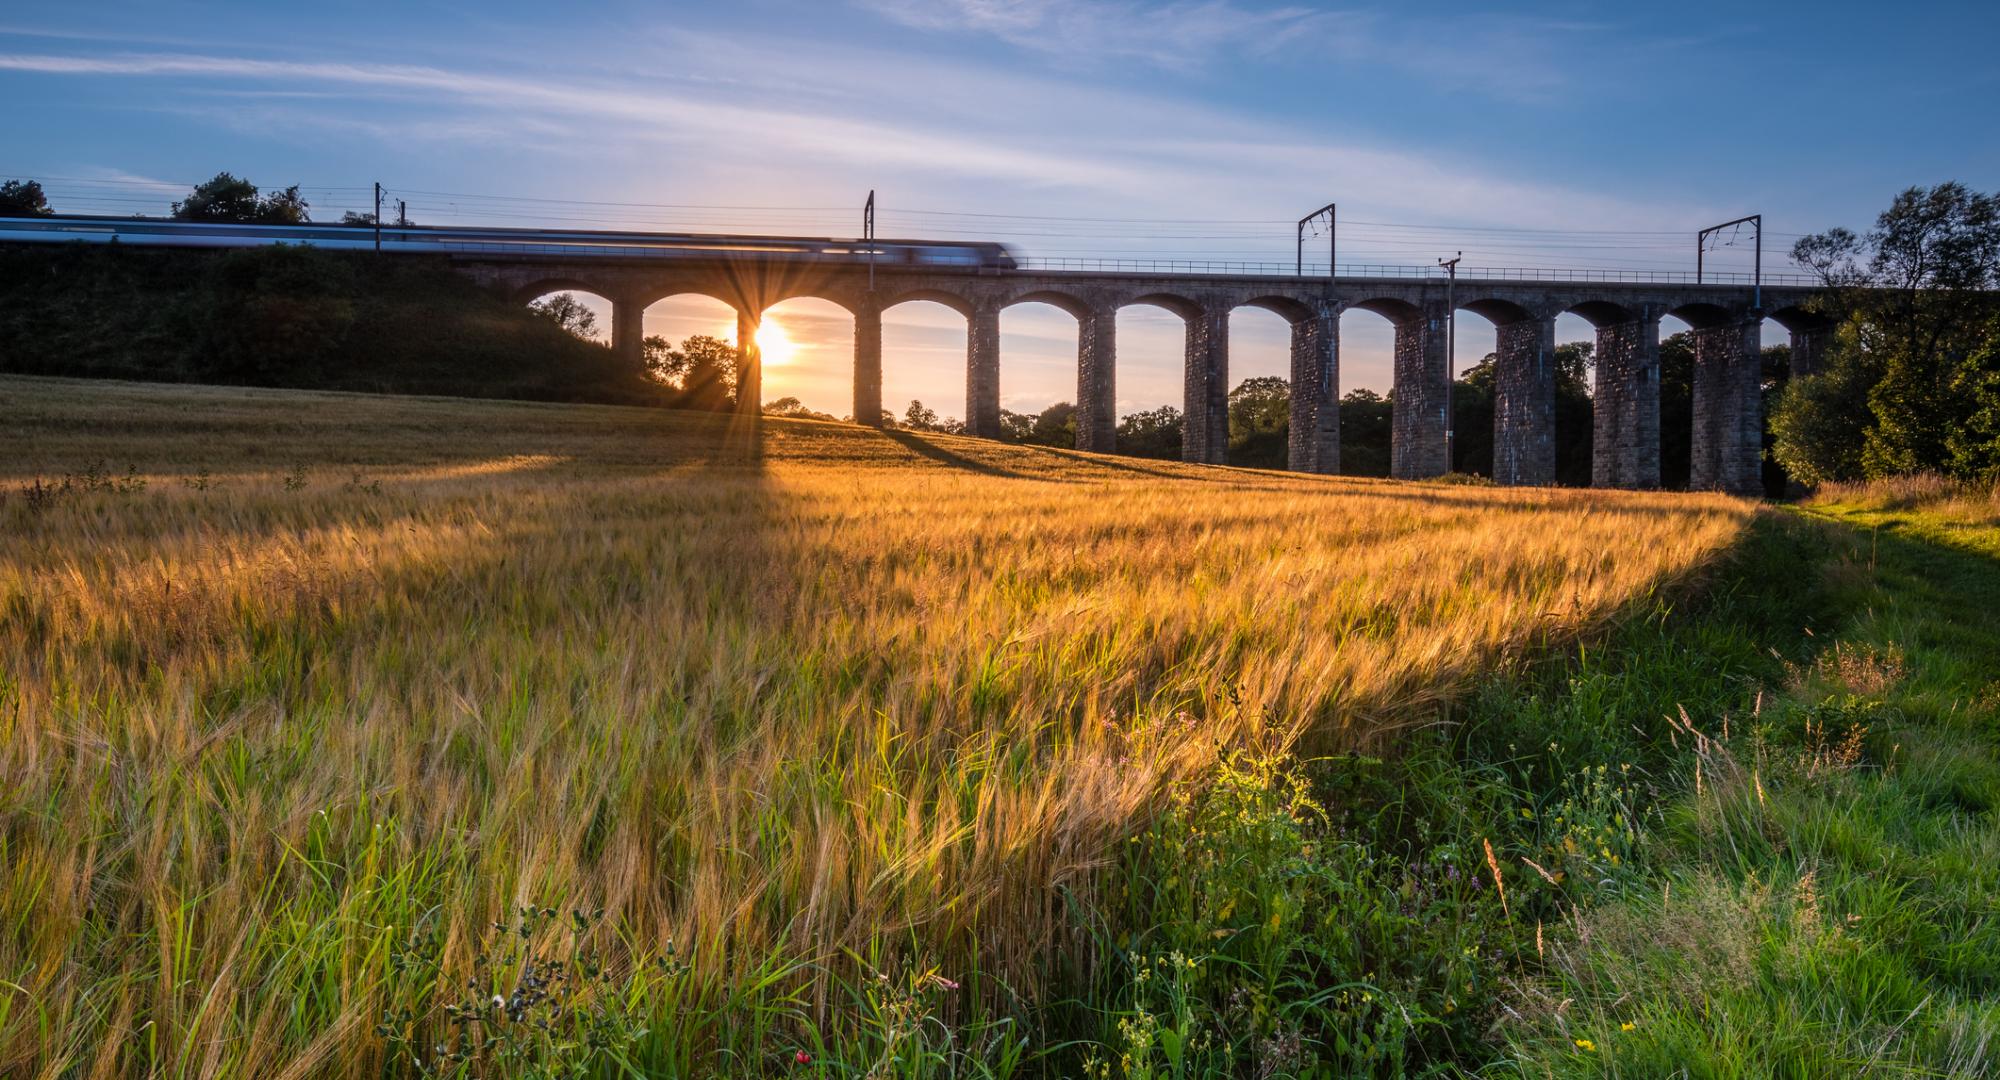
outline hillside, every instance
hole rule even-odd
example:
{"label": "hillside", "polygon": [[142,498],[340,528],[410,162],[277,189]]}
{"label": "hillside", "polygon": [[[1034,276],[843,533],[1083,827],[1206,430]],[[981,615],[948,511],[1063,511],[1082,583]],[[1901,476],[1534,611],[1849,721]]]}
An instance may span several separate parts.
{"label": "hillside", "polygon": [[619,363],[608,350],[567,334],[550,322],[475,285],[438,260],[282,247],[214,252],[79,244],[59,246],[0,246],[0,372],[546,400],[645,403],[659,398],[659,387]]}

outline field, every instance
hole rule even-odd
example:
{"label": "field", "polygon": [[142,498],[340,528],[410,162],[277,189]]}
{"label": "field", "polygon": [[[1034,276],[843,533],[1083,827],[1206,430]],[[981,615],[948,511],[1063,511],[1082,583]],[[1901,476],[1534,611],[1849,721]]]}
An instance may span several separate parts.
{"label": "field", "polygon": [[935,1074],[902,1062],[920,1046],[965,1073],[1022,1070],[1129,987],[1130,936],[1160,923],[1157,846],[1218,771],[1230,783],[1300,755],[1375,761],[1492,679],[1670,599],[1752,529],[1753,508],[1730,498],[1400,484],[1186,467],[787,420],[750,432],[726,419],[658,411],[6,378],[0,386],[0,1075],[353,1076],[449,1071],[450,1003],[520,986],[521,964],[560,955],[568,989],[526,1006],[550,1021],[532,1049],[497,1043],[475,1052],[668,1074]]}

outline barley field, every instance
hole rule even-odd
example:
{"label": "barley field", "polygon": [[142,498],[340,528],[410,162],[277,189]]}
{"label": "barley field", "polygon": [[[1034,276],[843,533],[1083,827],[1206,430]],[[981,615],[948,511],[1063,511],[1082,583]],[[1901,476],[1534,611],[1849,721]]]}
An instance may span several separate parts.
{"label": "barley field", "polygon": [[[1109,867],[1178,781],[1201,776],[1230,747],[1390,752],[1397,730],[1432,721],[1464,681],[1542,643],[1581,633],[1663,584],[1697,571],[1745,529],[1751,505],[1719,496],[1617,494],[1303,477],[1087,455],[801,421],[769,421],[757,433],[725,418],[630,409],[5,378],[0,391],[0,1076],[373,1077],[416,1068],[391,1050],[399,1031],[424,1046],[491,935],[526,904],[575,917],[604,975],[595,991],[650,1016],[649,1060],[667,1073],[753,1075],[780,1071],[790,1047],[869,1008],[853,973],[892,968],[932,973],[957,1008],[1034,998],[1066,971]],[[430,942],[438,966],[410,977],[411,941]]]}

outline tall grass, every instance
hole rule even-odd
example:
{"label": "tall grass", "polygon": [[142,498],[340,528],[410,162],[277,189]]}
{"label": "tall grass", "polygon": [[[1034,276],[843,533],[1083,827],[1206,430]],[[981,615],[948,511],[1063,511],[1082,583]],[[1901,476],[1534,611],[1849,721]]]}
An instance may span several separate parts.
{"label": "tall grass", "polygon": [[[931,995],[947,1017],[1019,1016],[1086,933],[1073,912],[1092,905],[1121,844],[1156,816],[1173,781],[1201,774],[1229,749],[1364,748],[1427,718],[1470,677],[1550,637],[1572,634],[1707,560],[1743,530],[1748,504],[1721,497],[1476,489],[1214,470],[796,422],[769,422],[760,439],[717,418],[634,410],[156,387],[0,378],[0,866],[0,1075],[362,1076],[405,1067],[375,1025],[405,1009],[423,1046],[496,925],[531,903],[602,912],[588,939],[651,1023],[638,1052],[667,1071],[775,1072],[828,1047],[893,1032],[906,995]],[[438,975],[412,980],[401,959],[415,940],[433,941]],[[994,1033],[1000,1057],[1037,1033]]]}

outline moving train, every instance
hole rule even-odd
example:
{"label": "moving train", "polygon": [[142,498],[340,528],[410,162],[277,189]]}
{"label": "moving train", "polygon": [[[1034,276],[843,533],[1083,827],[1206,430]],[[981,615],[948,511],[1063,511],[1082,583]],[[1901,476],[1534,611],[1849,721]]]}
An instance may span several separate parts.
{"label": "moving train", "polygon": [[315,225],[210,224],[160,219],[68,215],[25,218],[0,218],[0,243],[92,242],[175,247],[246,247],[277,244],[304,244],[327,249],[368,250],[379,250],[400,253],[523,255],[626,258],[712,258],[721,255],[819,259],[880,264],[1015,269],[1019,266],[1007,246],[990,242],[877,239],[873,241],[750,235],[671,234],[614,231],[422,226]]}

